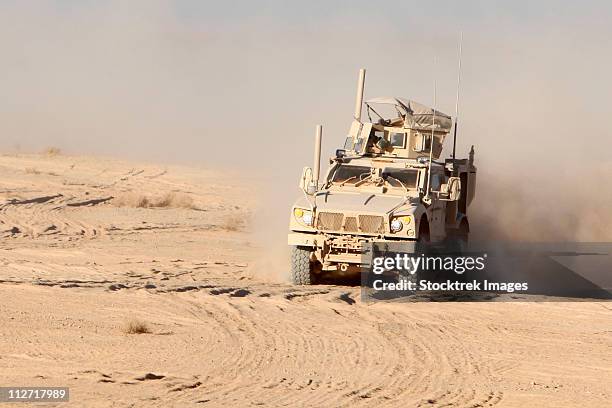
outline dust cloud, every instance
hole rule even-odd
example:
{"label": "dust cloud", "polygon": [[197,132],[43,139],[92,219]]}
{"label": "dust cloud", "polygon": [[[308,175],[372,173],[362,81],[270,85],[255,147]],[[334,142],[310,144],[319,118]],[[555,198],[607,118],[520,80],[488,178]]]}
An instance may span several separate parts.
{"label": "dust cloud", "polygon": [[[5,151],[38,151],[51,145],[69,153],[119,156],[151,161],[192,163],[248,175],[258,191],[260,204],[253,211],[254,238],[263,248],[264,269],[285,272],[287,263],[286,228],[290,203],[300,194],[296,184],[302,166],[311,165],[315,124],[324,124],[323,163],[342,142],[350,124],[358,68],[367,67],[366,96],[401,95],[431,105],[435,79],[437,108],[454,115],[457,39],[460,28],[464,33],[458,157],[467,155],[470,145],[475,145],[479,175],[476,201],[470,212],[475,239],[579,240],[612,240],[612,221],[609,208],[612,140],[609,129],[612,60],[609,40],[612,29],[598,11],[587,7],[564,6],[564,13],[536,15],[526,19],[501,17],[504,11],[491,4],[479,19],[464,16],[459,23],[451,12],[438,14],[434,8],[404,13],[401,21],[369,4],[359,13],[329,12],[301,17],[298,9],[289,20],[272,14],[219,18],[220,12],[185,12],[169,1],[109,2],[51,2],[28,5],[23,2],[4,2],[0,8],[0,46],[4,60],[0,84],[4,92],[0,104],[0,147]],[[437,24],[431,26],[431,16],[436,14]]]}

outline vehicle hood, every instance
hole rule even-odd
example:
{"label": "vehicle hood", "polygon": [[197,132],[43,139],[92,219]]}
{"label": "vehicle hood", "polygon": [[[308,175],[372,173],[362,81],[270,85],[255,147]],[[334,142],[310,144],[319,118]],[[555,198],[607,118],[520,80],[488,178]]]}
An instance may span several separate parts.
{"label": "vehicle hood", "polygon": [[[375,213],[383,214],[392,210],[405,200],[402,196],[390,196],[376,195],[371,193],[323,191],[317,194],[316,199],[317,211],[329,211],[333,210],[338,212]],[[401,207],[404,209],[412,206],[408,201]]]}

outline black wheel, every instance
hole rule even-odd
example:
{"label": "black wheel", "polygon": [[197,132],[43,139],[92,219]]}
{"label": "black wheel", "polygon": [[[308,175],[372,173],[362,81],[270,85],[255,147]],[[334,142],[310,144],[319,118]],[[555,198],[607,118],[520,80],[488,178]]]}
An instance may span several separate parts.
{"label": "black wheel", "polygon": [[[430,228],[429,223],[427,218],[424,214],[420,220],[419,224],[417,241],[415,255],[417,256],[421,254],[429,254],[431,241]],[[411,275],[411,280],[416,284],[419,280],[423,279],[432,280],[432,275],[429,270],[427,273],[421,269],[415,273]]]}
{"label": "black wheel", "polygon": [[294,246],[291,251],[291,279],[293,284],[300,285],[310,285],[314,283],[313,264],[310,259],[311,255],[313,251],[309,248]]}

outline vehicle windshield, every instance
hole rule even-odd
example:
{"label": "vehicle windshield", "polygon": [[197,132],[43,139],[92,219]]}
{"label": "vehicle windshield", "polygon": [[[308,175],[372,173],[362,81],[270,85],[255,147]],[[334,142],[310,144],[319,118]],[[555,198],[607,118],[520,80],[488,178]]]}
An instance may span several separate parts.
{"label": "vehicle windshield", "polygon": [[414,189],[417,188],[418,182],[418,177],[419,173],[418,170],[410,169],[385,168],[382,174],[383,179],[393,187],[402,187],[410,189]]}
{"label": "vehicle windshield", "polygon": [[370,167],[362,166],[358,166],[340,165],[335,171],[332,176],[331,181],[338,184],[354,184],[366,177],[370,174]]}
{"label": "vehicle windshield", "polygon": [[[382,176],[385,183],[388,187],[396,188],[413,189],[417,188],[418,182],[418,170],[411,169],[389,168],[383,169]],[[353,185],[369,177],[371,173],[371,168],[366,166],[362,166],[340,165],[334,172],[331,177],[331,182],[336,185]]]}

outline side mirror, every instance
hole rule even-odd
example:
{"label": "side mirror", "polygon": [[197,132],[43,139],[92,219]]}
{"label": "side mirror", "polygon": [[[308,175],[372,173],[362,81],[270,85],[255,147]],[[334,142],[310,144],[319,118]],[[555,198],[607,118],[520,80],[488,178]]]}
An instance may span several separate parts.
{"label": "side mirror", "polygon": [[461,194],[461,182],[459,177],[449,177],[447,183],[442,185],[440,190],[441,198],[446,201],[459,201]]}
{"label": "side mirror", "polygon": [[338,158],[342,158],[346,156],[346,150],[344,149],[337,149],[335,153],[335,157]]}
{"label": "side mirror", "polygon": [[307,195],[313,195],[316,191],[318,187],[314,185],[313,176],[313,170],[309,167],[303,167],[302,173],[299,184],[300,189],[302,189]]}

